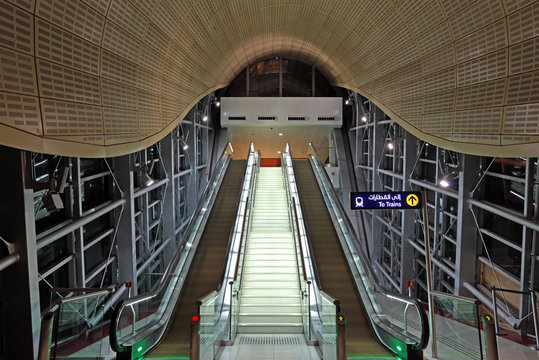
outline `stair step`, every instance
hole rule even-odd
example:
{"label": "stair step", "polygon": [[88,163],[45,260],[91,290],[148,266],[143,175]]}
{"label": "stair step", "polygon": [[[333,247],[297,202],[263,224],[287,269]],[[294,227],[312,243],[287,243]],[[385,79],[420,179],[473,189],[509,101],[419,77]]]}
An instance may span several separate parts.
{"label": "stair step", "polygon": [[279,304],[286,305],[295,304],[299,304],[301,300],[299,294],[294,296],[293,295],[285,296],[272,296],[270,299],[266,296],[253,295],[249,295],[241,294],[241,306],[248,305],[260,305],[264,304],[267,305],[268,303],[274,305]]}
{"label": "stair step", "polygon": [[242,304],[241,308],[247,313],[297,313],[301,314],[301,304],[299,303],[297,304]]}
{"label": "stair step", "polygon": [[240,323],[257,323],[255,324],[265,323],[277,325],[279,324],[300,323],[302,322],[302,317],[301,313],[283,314],[248,314],[240,313],[238,321]]}
{"label": "stair step", "polygon": [[248,253],[248,257],[249,261],[291,261],[295,262],[297,257],[293,254],[264,254],[252,253]]}
{"label": "stair step", "polygon": [[[254,295],[257,296],[273,296],[282,295],[291,296],[295,296],[300,297],[298,288],[242,288],[242,296]],[[270,289],[271,293],[267,290]]]}
{"label": "stair step", "polygon": [[275,267],[271,268],[271,272],[270,272],[266,269],[262,270],[255,266],[249,268],[245,267],[244,268],[244,274],[253,274],[264,273],[269,274],[267,273],[282,274],[297,274],[297,270],[294,270],[290,268],[280,267]]}
{"label": "stair step", "polygon": [[270,271],[274,271],[274,268],[287,267],[291,267],[297,268],[296,261],[292,260],[287,261],[285,260],[279,260],[277,256],[274,260],[249,260],[247,256],[245,263],[245,267],[249,267],[272,268],[266,270]]}
{"label": "stair step", "polygon": [[247,253],[249,254],[253,253],[254,254],[268,253],[269,254],[277,254],[281,252],[286,252],[286,253],[296,255],[294,244],[285,244],[276,246],[276,242],[270,241],[268,242],[264,242],[249,244],[247,247]]}
{"label": "stair step", "polygon": [[281,273],[265,273],[249,272],[243,274],[243,282],[256,281],[272,281],[276,282],[281,281],[297,281],[297,272]]}
{"label": "stair step", "polygon": [[303,333],[303,324],[301,323],[280,324],[278,325],[267,323],[269,324],[248,324],[238,323],[237,333],[240,334],[298,334]]}
{"label": "stair step", "polygon": [[299,286],[297,280],[296,281],[280,282],[276,281],[272,282],[266,281],[244,281],[242,287],[243,290],[253,289],[254,290],[264,290],[273,292],[277,292],[281,290],[288,290],[292,289],[299,292]]}

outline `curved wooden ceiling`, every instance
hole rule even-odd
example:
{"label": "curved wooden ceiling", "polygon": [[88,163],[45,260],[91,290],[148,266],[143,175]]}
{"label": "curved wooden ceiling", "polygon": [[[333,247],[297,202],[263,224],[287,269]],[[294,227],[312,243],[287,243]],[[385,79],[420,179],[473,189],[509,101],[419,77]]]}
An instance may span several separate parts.
{"label": "curved wooden ceiling", "polygon": [[228,84],[247,64],[271,55],[289,56],[316,65],[333,84],[354,90],[371,99],[398,123],[420,138],[443,147],[467,153],[502,156],[539,156],[539,1],[528,0],[231,0],[1,0],[0,65],[0,143],[28,150],[74,156],[97,157],[125,154],[150,145],[166,135],[201,97]]}

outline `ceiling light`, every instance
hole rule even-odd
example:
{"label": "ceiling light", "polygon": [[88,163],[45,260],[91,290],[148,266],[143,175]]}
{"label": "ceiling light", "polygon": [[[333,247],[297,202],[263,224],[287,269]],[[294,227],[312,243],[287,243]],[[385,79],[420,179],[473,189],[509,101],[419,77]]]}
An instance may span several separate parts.
{"label": "ceiling light", "polygon": [[365,116],[362,116],[361,120],[363,121],[361,122],[367,122],[367,116],[363,115]]}
{"label": "ceiling light", "polygon": [[279,136],[283,136],[283,133],[278,133]]}
{"label": "ceiling light", "polygon": [[278,154],[281,154],[281,151],[277,151]]}
{"label": "ceiling light", "polygon": [[188,149],[189,146],[188,145],[184,140],[180,140],[180,145],[181,147],[184,151]]}
{"label": "ceiling light", "polygon": [[145,187],[150,186],[156,181],[145,171],[143,171],[143,183]]}
{"label": "ceiling light", "polygon": [[203,115],[202,119],[205,123],[208,119],[208,116],[207,115]]}
{"label": "ceiling light", "polygon": [[442,187],[446,188],[452,185],[452,179],[450,175],[444,175],[439,182],[439,185]]}
{"label": "ceiling light", "polygon": [[220,107],[220,101],[218,101],[215,103],[216,107]]}
{"label": "ceiling light", "polygon": [[348,99],[345,100],[345,105],[349,105],[350,104],[350,100]]}
{"label": "ceiling light", "polygon": [[395,147],[394,143],[393,142],[389,142],[387,145],[387,146],[389,150],[393,150]]}

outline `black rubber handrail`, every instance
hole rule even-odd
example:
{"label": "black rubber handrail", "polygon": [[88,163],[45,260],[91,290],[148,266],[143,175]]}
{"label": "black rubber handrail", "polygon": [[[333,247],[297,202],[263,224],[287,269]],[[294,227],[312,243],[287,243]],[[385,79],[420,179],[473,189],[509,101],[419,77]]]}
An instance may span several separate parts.
{"label": "black rubber handrail", "polygon": [[296,206],[296,202],[295,198],[292,198],[293,209],[294,215],[295,224],[296,224],[298,244],[300,249],[300,253],[303,271],[303,277],[305,281],[308,281],[305,269],[305,264],[303,248],[301,245],[301,238],[299,232],[299,223]]}
{"label": "black rubber handrail", "polygon": [[[304,226],[307,241],[306,242],[309,249],[311,259],[311,263],[313,270],[313,274],[316,284],[316,285],[319,290],[323,290],[319,276],[314,253],[311,245],[310,238],[307,226]],[[296,178],[296,171],[292,153],[289,147],[289,152],[291,160],[293,172],[294,174],[294,178]],[[298,188],[297,194],[299,201],[299,205],[301,210],[303,215],[304,213],[300,192]],[[296,182],[296,188],[297,186],[297,180]],[[304,221],[305,223],[305,218]]]}

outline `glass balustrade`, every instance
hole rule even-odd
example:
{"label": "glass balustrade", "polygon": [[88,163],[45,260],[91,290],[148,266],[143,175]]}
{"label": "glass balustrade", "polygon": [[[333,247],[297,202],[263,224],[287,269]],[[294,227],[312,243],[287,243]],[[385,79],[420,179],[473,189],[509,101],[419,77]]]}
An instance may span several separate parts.
{"label": "glass balustrade", "polygon": [[102,318],[105,310],[105,303],[111,293],[112,289],[105,289],[89,292],[83,295],[77,295],[72,297],[60,299],[52,309],[55,317],[54,330],[52,337],[52,344],[50,344],[50,353],[53,358],[74,358],[104,356],[109,354],[109,348],[107,342],[107,328],[102,324],[95,326],[91,326],[91,322],[93,318],[98,317]]}

